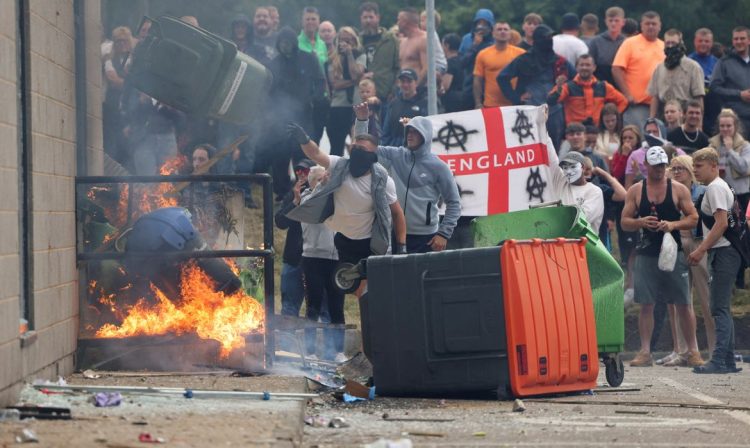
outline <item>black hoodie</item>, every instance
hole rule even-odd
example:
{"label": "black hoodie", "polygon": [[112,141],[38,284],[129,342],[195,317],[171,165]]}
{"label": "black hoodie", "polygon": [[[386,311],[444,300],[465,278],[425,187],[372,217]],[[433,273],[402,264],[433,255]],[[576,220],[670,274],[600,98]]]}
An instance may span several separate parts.
{"label": "black hoodie", "polygon": [[277,51],[283,42],[291,43],[291,54],[287,56],[279,52],[278,56],[270,62],[269,67],[274,77],[269,101],[275,112],[276,122],[280,123],[295,122],[303,126],[308,133],[312,133],[312,109],[313,103],[325,98],[325,79],[317,57],[310,53],[299,50],[298,45],[297,35],[290,27],[284,27],[279,33],[277,40]]}

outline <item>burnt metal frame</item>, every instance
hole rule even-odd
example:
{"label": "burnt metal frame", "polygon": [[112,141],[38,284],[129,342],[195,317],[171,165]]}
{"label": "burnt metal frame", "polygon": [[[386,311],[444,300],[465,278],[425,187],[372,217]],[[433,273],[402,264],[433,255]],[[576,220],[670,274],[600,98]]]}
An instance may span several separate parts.
{"label": "burnt metal frame", "polygon": [[[269,174],[244,174],[224,175],[206,174],[201,175],[139,176],[97,176],[75,177],[76,202],[80,196],[79,186],[86,185],[128,184],[128,209],[131,210],[132,200],[133,184],[192,182],[248,182],[252,184],[261,184],[263,192],[263,249],[243,250],[226,250],[176,251],[163,254],[163,256],[182,258],[264,258],[264,301],[266,318],[264,323],[265,355],[267,367],[273,366],[275,350],[274,328],[275,298],[274,281],[273,212],[273,202],[272,179]],[[126,253],[114,252],[96,253],[82,252],[82,243],[77,241],[76,259],[79,264],[107,260],[120,260],[125,258]],[[162,254],[148,253],[128,253],[127,257],[157,257]],[[79,217],[76,221],[78,226],[82,221]],[[77,230],[77,237],[82,234]],[[79,289],[82,284],[79,279]],[[76,210],[80,210],[77,203]]]}

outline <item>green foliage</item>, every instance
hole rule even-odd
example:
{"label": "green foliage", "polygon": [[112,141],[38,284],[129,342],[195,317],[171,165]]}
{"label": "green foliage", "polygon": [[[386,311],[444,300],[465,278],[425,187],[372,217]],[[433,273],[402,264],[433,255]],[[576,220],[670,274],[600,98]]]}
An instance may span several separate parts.
{"label": "green foliage", "polygon": [[[536,12],[542,15],[546,23],[555,29],[559,27],[561,16],[567,12],[574,12],[580,15],[591,12],[600,16],[600,29],[605,30],[604,13],[609,6],[618,5],[624,8],[627,16],[638,20],[641,13],[647,10],[654,10],[662,14],[662,32],[672,27],[684,32],[686,43],[691,46],[693,33],[698,28],[705,26],[713,30],[717,41],[731,45],[731,29],[739,25],[750,25],[750,0],[714,0],[710,2],[698,0],[621,0],[616,2],[601,0],[576,0],[565,2],[554,0],[529,0],[521,2],[512,0],[435,0],[436,6],[442,17],[441,35],[449,32],[466,33],[470,28],[476,9],[485,8],[492,10],[497,18],[510,23],[512,27],[520,31],[523,18],[528,12]],[[256,6],[272,4],[278,7],[281,15],[282,25],[288,25],[296,29],[300,28],[301,12],[304,6],[314,6],[319,9],[324,20],[331,20],[337,27],[343,25],[359,25],[359,1],[347,0],[103,0],[102,12],[104,29],[108,32],[117,25],[125,25],[135,28],[144,14],[156,17],[164,14],[196,16],[205,29],[221,35],[226,35],[232,18],[238,14],[244,14],[251,17]],[[423,10],[425,2],[421,0],[380,0],[382,26],[390,27],[394,24],[399,9],[408,6]]]}
{"label": "green foliage", "polygon": [[263,305],[264,301],[264,271],[262,259],[258,259],[241,269],[239,276],[244,292],[254,298]]}

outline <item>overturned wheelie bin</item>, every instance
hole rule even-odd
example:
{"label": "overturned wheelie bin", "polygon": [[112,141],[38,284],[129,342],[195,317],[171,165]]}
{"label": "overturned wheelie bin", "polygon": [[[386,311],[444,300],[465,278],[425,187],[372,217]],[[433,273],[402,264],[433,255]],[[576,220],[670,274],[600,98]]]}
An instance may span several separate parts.
{"label": "overturned wheelie bin", "polygon": [[500,398],[507,398],[589,390],[595,388],[598,372],[596,332],[586,256],[586,239],[506,240],[501,246],[445,251],[433,253],[369,257],[366,262],[367,292],[360,300],[363,345],[365,353],[373,365],[373,377],[377,395],[391,396],[480,396],[492,394]]}
{"label": "overturned wheelie bin", "polygon": [[604,362],[607,382],[613,387],[620,386],[624,377],[624,370],[620,354],[624,349],[624,324],[623,291],[624,274],[620,266],[600,241],[597,232],[591,228],[578,208],[571,206],[536,207],[527,210],[476,218],[473,223],[475,243],[476,247],[496,246],[506,240],[515,239],[546,238],[576,238],[585,237],[588,241],[586,248],[596,324],[599,358]]}
{"label": "overturned wheelie bin", "polygon": [[153,20],[148,36],[135,49],[133,62],[127,81],[137,89],[162,102],[179,110],[199,116],[206,116],[238,124],[246,123],[266,113],[263,106],[273,78],[270,71],[253,58],[239,51],[234,43],[203,29],[192,26],[175,17],[163,16]]}

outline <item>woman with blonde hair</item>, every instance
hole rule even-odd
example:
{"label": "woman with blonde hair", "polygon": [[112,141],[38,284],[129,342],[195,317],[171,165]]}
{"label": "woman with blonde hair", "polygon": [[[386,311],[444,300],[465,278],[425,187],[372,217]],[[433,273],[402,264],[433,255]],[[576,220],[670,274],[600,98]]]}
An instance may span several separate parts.
{"label": "woman with blonde hair", "polygon": [[[707,258],[705,255],[699,264],[690,266],[690,277],[691,285],[695,290],[700,302],[707,337],[709,353],[713,352],[716,340],[714,319],[711,314],[709,299]],[[678,316],[674,305],[667,305],[673,342],[673,352],[655,363],[667,366],[686,366],[689,355],[685,338],[677,321]],[[692,198],[694,202],[705,192],[705,187],[697,183],[694,175],[692,158],[687,155],[679,155],[671,159],[669,171],[670,177],[690,189]],[[680,230],[683,253],[691,253],[700,243],[700,239],[696,239],[696,229]],[[694,314],[692,306],[689,311]]]}
{"label": "woman with blonde hair", "polygon": [[328,122],[326,128],[331,147],[330,154],[339,156],[343,155],[345,141],[354,120],[352,105],[361,103],[359,96],[358,83],[365,73],[366,55],[362,53],[359,35],[352,27],[345,26],[340,28],[329,53],[325,68],[325,72],[331,94],[331,105]]}
{"label": "woman with blonde hair", "polygon": [[730,109],[722,109],[717,120],[717,126],[719,133],[709,139],[709,145],[719,152],[719,169],[721,178],[725,180],[734,191],[743,210],[747,207],[750,196],[750,144],[742,136],[742,124],[735,112]]}

